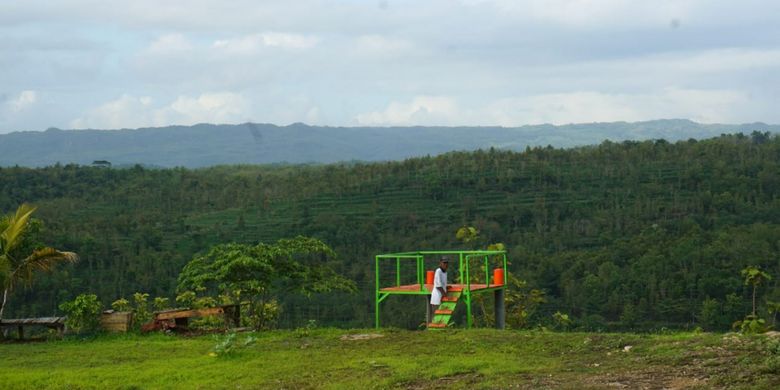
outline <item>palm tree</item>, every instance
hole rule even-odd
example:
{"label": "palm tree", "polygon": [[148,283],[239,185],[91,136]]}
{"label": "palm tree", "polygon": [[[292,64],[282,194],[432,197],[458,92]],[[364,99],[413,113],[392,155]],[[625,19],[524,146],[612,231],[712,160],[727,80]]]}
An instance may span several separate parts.
{"label": "palm tree", "polygon": [[49,247],[45,247],[33,250],[31,254],[27,255],[20,253],[22,240],[27,229],[32,215],[36,208],[27,204],[22,204],[15,212],[0,218],[0,281],[3,292],[2,303],[0,303],[0,322],[3,317],[3,312],[7,301],[8,295],[17,285],[22,284],[30,285],[36,271],[50,271],[56,264],[64,262],[74,262],[78,260],[78,254],[71,252],[64,252]]}

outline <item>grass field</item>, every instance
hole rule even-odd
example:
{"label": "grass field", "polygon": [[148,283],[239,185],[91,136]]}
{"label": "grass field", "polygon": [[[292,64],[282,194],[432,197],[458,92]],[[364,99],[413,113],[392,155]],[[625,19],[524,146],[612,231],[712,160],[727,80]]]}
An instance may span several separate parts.
{"label": "grass field", "polygon": [[[56,341],[0,344],[0,387],[4,389],[180,389],[329,388],[336,389],[407,388],[411,389],[540,388],[780,388],[780,337],[682,333],[663,335],[578,333],[557,333],[537,331],[453,330],[435,332],[386,330],[376,333],[372,330],[299,329],[294,331],[280,331],[237,334],[234,344],[235,350],[228,354],[214,354],[215,345],[227,336],[121,335],[84,339],[72,338]],[[248,338],[256,339],[244,347]]]}

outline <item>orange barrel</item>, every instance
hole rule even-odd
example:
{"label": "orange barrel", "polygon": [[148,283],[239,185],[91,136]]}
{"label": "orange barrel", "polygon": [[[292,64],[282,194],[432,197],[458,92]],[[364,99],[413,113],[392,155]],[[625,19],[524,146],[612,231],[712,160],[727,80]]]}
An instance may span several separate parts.
{"label": "orange barrel", "polygon": [[426,284],[433,284],[434,282],[435,273],[436,272],[428,270],[430,271],[426,271]]}
{"label": "orange barrel", "polygon": [[494,269],[493,278],[493,283],[497,285],[505,285],[504,270],[503,268],[496,268]]}

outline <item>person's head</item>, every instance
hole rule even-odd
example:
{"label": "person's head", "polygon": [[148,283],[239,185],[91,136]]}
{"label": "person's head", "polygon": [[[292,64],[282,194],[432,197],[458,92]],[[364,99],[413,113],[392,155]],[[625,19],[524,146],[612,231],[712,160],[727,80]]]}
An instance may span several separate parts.
{"label": "person's head", "polygon": [[448,257],[444,256],[442,256],[439,261],[439,266],[442,270],[446,272],[448,267],[449,260]]}

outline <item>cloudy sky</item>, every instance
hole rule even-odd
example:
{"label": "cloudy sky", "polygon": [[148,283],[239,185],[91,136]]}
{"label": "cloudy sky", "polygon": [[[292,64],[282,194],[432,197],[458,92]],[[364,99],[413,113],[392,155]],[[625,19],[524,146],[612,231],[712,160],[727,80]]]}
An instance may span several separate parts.
{"label": "cloudy sky", "polygon": [[760,121],[780,124],[780,1],[662,0],[341,0],[261,1],[255,0],[115,1],[101,0],[47,1],[0,0],[0,133],[49,128],[129,128],[175,124],[264,122],[283,125],[295,122],[324,125],[507,125],[685,118],[707,123],[738,123]]}

